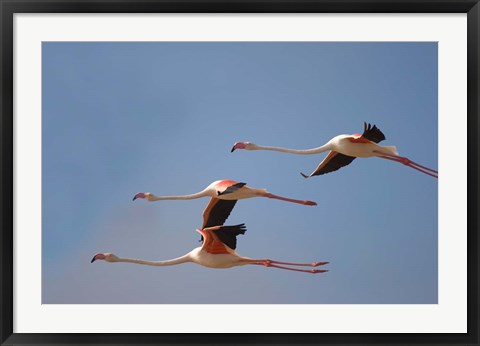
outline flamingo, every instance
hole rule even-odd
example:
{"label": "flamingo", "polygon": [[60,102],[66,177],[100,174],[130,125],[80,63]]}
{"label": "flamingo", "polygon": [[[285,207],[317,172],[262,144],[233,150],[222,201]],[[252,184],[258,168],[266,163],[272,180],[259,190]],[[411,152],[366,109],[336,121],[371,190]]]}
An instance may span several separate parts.
{"label": "flamingo", "polygon": [[236,253],[237,236],[246,232],[245,224],[241,224],[230,226],[222,226],[237,202],[236,200],[221,200],[216,198],[212,198],[204,211],[202,229],[195,229],[201,234],[204,239],[202,246],[196,248],[181,257],[162,261],[156,261],[128,258],[122,258],[110,253],[98,253],[92,258],[91,263],[97,260],[103,260],[110,263],[119,262],[123,262],[153,266],[170,266],[184,263],[191,262],[210,268],[229,268],[237,266],[250,265],[257,265],[313,274],[326,272],[329,270],[292,268],[289,266],[298,266],[317,267],[330,263],[328,262],[321,262],[301,263],[285,262],[268,259],[253,259],[241,256]]}
{"label": "flamingo", "polygon": [[430,176],[438,179],[438,171],[423,166],[405,157],[399,156],[395,146],[381,146],[377,144],[386,138],[384,135],[374,124],[373,128],[370,124],[364,123],[364,130],[363,134],[343,135],[339,135],[333,138],[321,147],[303,150],[299,150],[268,146],[261,146],[251,142],[237,142],[232,146],[231,153],[237,149],[254,150],[268,150],[288,153],[305,155],[322,153],[329,150],[328,154],[325,158],[310,175],[300,174],[305,178],[328,173],[335,171],[351,163],[355,158],[360,157],[366,158],[371,157],[377,157],[401,163]]}
{"label": "flamingo", "polygon": [[219,180],[212,183],[200,192],[188,195],[174,196],[157,196],[149,192],[138,192],[133,198],[134,202],[137,199],[144,199],[151,202],[162,200],[186,200],[195,199],[203,197],[211,197],[223,200],[236,200],[257,197],[263,197],[276,199],[310,206],[314,206],[318,203],[307,200],[299,200],[278,196],[270,193],[265,189],[251,188],[246,185],[246,183],[237,182],[230,180]]}

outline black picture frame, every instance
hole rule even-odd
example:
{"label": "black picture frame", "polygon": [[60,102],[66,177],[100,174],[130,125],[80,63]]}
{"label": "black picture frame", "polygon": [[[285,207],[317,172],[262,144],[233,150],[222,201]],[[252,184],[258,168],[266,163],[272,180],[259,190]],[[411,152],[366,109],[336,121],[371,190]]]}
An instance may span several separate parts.
{"label": "black picture frame", "polygon": [[[479,325],[479,285],[478,252],[479,248],[478,205],[479,185],[478,164],[479,131],[480,59],[479,21],[480,13],[479,0],[296,0],[205,1],[120,0],[78,1],[52,0],[27,1],[0,0],[1,32],[1,132],[1,179],[2,205],[0,211],[0,219],[2,223],[0,264],[1,272],[1,306],[0,341],[2,345],[60,345],[117,345],[222,344],[226,345],[285,344],[297,345],[302,344],[355,344],[359,345],[376,344],[418,344],[479,345],[478,331]],[[468,332],[464,334],[411,334],[332,334],[222,334],[220,330],[218,334],[141,334],[79,333],[73,334],[55,333],[22,334],[13,332],[13,228],[13,202],[16,198],[13,189],[14,176],[13,171],[14,148],[13,143],[13,34],[13,16],[17,13],[343,13],[467,13],[468,75],[467,135],[468,153],[468,300]]]}

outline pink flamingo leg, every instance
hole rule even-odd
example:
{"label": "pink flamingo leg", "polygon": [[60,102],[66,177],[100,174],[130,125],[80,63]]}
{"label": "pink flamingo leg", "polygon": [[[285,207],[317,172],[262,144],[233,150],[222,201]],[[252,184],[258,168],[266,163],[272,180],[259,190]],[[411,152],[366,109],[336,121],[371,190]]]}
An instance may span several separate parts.
{"label": "pink flamingo leg", "polygon": [[[279,266],[275,264],[269,264],[264,266],[269,267],[281,269],[290,270],[297,272],[308,273],[312,274],[323,273],[328,272],[328,270],[320,269],[298,269],[285,267]],[[263,265],[265,264],[258,263],[255,263],[253,264]]]}
{"label": "pink flamingo leg", "polygon": [[291,268],[277,265],[269,263],[270,264],[264,263],[253,263],[251,264],[259,265],[263,265],[267,267],[279,268],[280,269],[289,270],[293,271],[309,273],[313,274],[320,273],[328,272],[328,270],[321,270],[313,269],[307,270]]}
{"label": "pink flamingo leg", "polygon": [[297,263],[287,262],[283,262],[272,260],[266,260],[264,261],[269,261],[269,263],[280,264],[290,265],[297,266],[310,266],[315,267],[328,264],[330,262],[322,262],[304,263]]}
{"label": "pink flamingo leg", "polygon": [[379,152],[380,151],[375,151],[375,152],[380,154],[383,156],[389,157],[398,161],[399,162],[403,163],[406,165],[414,165],[425,170],[427,170],[431,172],[439,174],[438,173],[438,171],[434,170],[419,164],[405,157],[392,155]]}
{"label": "pink flamingo leg", "polygon": [[313,206],[317,205],[317,203],[312,201],[306,200],[299,200],[287,198],[275,195],[270,193],[266,193],[266,194],[262,195],[267,198],[271,198],[281,200],[299,204]]}
{"label": "pink flamingo leg", "polygon": [[309,273],[321,273],[326,272],[329,270],[324,270],[310,269],[308,270],[292,268],[278,265],[279,264],[291,265],[300,266],[307,266],[316,267],[322,265],[328,264],[330,262],[320,262],[304,263],[282,262],[268,259],[256,260],[244,259],[241,261],[247,262],[250,264],[266,266],[267,267],[271,267],[288,270]]}
{"label": "pink flamingo leg", "polygon": [[[438,179],[438,171],[431,169],[414,162],[409,159],[405,157],[390,155],[375,151],[375,153],[381,154],[380,158],[386,159],[404,164],[405,165],[417,170],[423,173]],[[435,174],[433,174],[429,172],[433,172]]]}
{"label": "pink flamingo leg", "polygon": [[421,172],[430,176],[435,177],[433,178],[438,178],[438,176],[434,174],[430,173],[412,165],[406,164],[401,160],[399,160],[392,158],[384,156],[378,156],[381,158],[387,159],[393,161],[401,163],[403,163],[408,166]]}

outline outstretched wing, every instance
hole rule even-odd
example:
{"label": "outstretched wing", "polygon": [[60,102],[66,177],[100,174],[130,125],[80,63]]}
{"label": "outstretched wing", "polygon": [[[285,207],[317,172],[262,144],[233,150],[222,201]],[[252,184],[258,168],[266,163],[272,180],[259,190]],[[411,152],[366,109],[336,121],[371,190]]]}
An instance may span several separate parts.
{"label": "outstretched wing", "polygon": [[217,194],[218,196],[232,193],[238,190],[247,184],[245,183],[235,183],[234,185],[228,186],[225,190],[221,191],[217,191]]}
{"label": "outstretched wing", "polygon": [[351,163],[355,158],[355,157],[348,156],[334,151],[330,151],[328,155],[325,158],[312,173],[308,176],[302,173],[301,174],[305,179],[312,176],[321,175],[335,171]]}
{"label": "outstretched wing", "polygon": [[202,229],[209,227],[215,226],[219,226],[223,225],[233,209],[237,201],[238,200],[221,200],[216,198],[212,198],[203,213],[203,220]]}
{"label": "outstretched wing", "polygon": [[386,139],[384,134],[376,127],[376,125],[371,126],[371,124],[366,125],[368,124],[364,121],[364,131],[362,135],[362,137],[363,137],[375,143],[378,143]]}
{"label": "outstretched wing", "polygon": [[244,234],[246,230],[245,224],[238,224],[240,225],[228,226],[218,226],[206,228],[200,231],[205,237],[205,241],[203,245],[203,249],[209,253],[214,254],[225,254],[230,253],[229,249],[234,250],[236,249],[236,237],[240,234]]}

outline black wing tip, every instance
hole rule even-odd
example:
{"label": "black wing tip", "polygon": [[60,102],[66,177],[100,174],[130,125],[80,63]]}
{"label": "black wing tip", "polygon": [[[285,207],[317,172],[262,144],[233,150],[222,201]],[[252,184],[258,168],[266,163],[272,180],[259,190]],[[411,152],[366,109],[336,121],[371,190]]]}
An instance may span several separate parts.
{"label": "black wing tip", "polygon": [[385,135],[382,132],[379,128],[375,125],[372,126],[370,123],[364,122],[364,131],[362,135],[364,137],[376,143],[378,143],[386,139]]}
{"label": "black wing tip", "polygon": [[371,124],[366,122],[365,120],[364,122],[364,132],[366,132],[370,131],[374,129],[376,129],[376,125],[373,125],[373,128]]}
{"label": "black wing tip", "polygon": [[236,235],[241,234],[246,234],[244,233],[248,230],[247,229],[244,223],[241,224],[228,226],[220,226],[218,230],[218,231],[222,231],[231,232]]}
{"label": "black wing tip", "polygon": [[336,171],[348,165],[354,160],[355,160],[355,157],[350,156],[338,153],[323,167],[319,170],[312,173],[311,176],[318,176],[331,173]]}
{"label": "black wing tip", "polygon": [[246,232],[246,227],[245,223],[241,223],[243,224],[239,224],[230,226],[221,226],[220,229],[228,231],[238,231],[243,233]]}
{"label": "black wing tip", "polygon": [[245,224],[238,224],[240,225],[228,226],[222,226],[218,228],[219,229],[212,231],[216,234],[220,241],[230,248],[234,250],[236,249],[237,239],[236,241],[237,236],[241,234],[245,234],[246,230]]}

